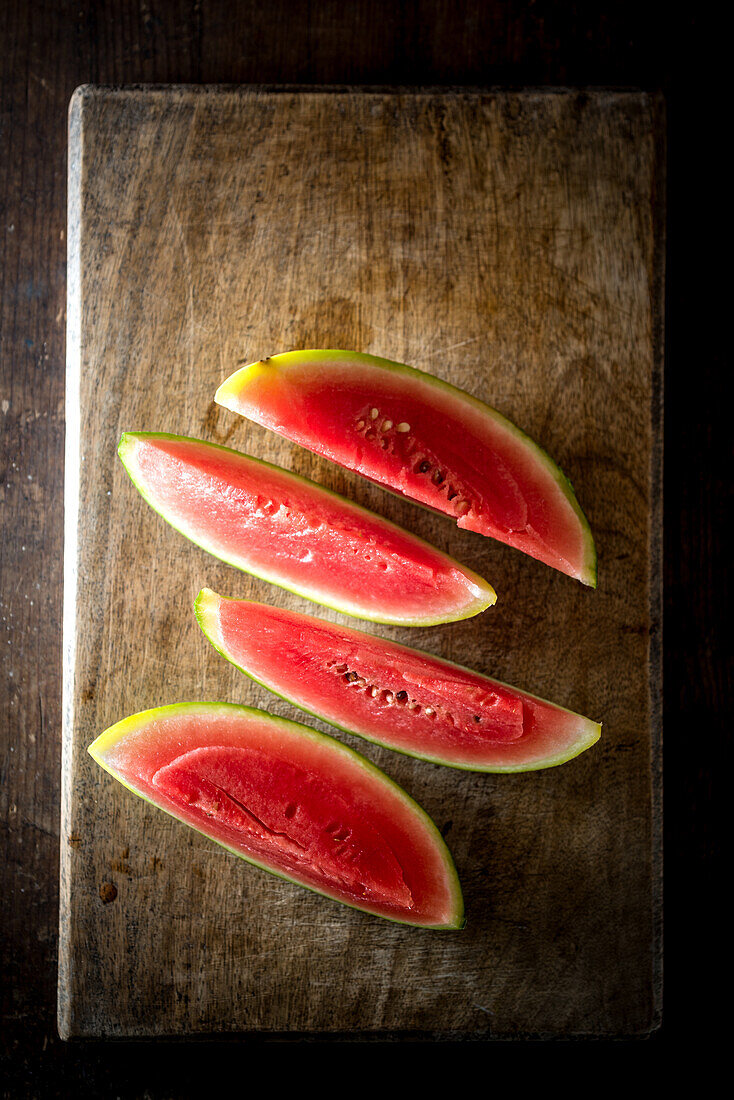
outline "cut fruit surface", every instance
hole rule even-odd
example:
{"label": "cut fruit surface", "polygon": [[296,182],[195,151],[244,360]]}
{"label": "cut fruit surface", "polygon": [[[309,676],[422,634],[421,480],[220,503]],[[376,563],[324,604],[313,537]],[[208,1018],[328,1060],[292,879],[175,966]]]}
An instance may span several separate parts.
{"label": "cut fruit surface", "polygon": [[222,384],[214,397],[218,403],[387,488],[456,519],[459,527],[493,537],[591,586],[596,587],[596,553],[591,531],[568,480],[547,454],[515,425],[496,410],[459,389],[417,369],[367,354],[334,350],[304,350],[275,355],[239,369]]}
{"label": "cut fruit surface", "polygon": [[118,450],[129,475],[147,502],[181,533],[217,557],[256,576],[352,616],[385,623],[424,626],[473,616],[496,602],[495,592],[485,580],[417,537],[373,513],[304,478],[241,453],[200,440],[159,433],[125,433]]}
{"label": "cut fruit surface", "polygon": [[558,765],[580,754],[599,739],[601,726],[585,717],[473,671],[418,650],[299,613],[245,600],[229,600],[205,588],[196,599],[196,615],[203,632],[219,652],[254,680],[300,708],[340,728],[396,750],[437,763],[470,770],[493,772],[529,771]]}
{"label": "cut fruit surface", "polygon": [[123,720],[104,732],[88,749],[95,760],[126,787],[249,862],[344,904],[398,922],[445,930],[464,927],[462,895],[451,855],[431,819],[402,789],[365,758],[334,739],[303,726],[251,708],[221,703],[184,703],[152,709]]}

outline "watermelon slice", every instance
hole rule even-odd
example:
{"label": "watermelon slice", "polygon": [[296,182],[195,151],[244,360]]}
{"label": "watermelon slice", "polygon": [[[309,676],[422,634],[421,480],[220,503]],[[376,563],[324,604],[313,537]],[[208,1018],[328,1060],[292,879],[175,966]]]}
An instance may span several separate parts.
{"label": "watermelon slice", "polygon": [[147,502],[181,533],[222,560],[263,579],[352,616],[377,622],[414,626],[447,622],[473,616],[495,602],[495,592],[485,580],[422,540],[373,513],[304,478],[241,453],[200,440],[160,433],[125,433],[118,451],[129,475]]}
{"label": "watermelon slice", "polygon": [[244,673],[294,705],[346,731],[413,756],[453,767],[486,772],[517,772],[552,767],[575,757],[600,739],[600,725],[566,709],[452,663],[402,645],[305,615],[250,601],[225,599],[204,588],[196,600],[196,614],[201,628],[214,646]]}
{"label": "watermelon slice", "polygon": [[252,864],[349,906],[397,922],[439,929],[461,929],[464,924],[462,894],[451,855],[432,820],[403,790],[364,757],[334,739],[303,726],[248,707],[202,702],[159,707],[130,717],[107,729],[88,749],[95,760],[126,787]]}
{"label": "watermelon slice", "polygon": [[335,350],[305,350],[276,355],[240,368],[219,387],[214,399],[220,404],[393,491],[456,519],[459,527],[493,537],[591,586],[596,588],[596,553],[591,531],[568,480],[545,452],[502,414],[462,390],[414,368],[367,354]]}

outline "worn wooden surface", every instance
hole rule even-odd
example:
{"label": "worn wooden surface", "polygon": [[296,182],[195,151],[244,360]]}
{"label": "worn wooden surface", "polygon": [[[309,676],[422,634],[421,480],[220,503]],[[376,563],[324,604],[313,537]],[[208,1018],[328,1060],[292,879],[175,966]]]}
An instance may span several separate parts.
{"label": "worn wooden surface", "polygon": [[[364,1035],[627,1036],[649,1033],[659,1013],[659,719],[661,158],[659,106],[647,94],[375,94],[190,89],[84,90],[77,93],[71,111],[67,439],[67,561],[59,1027],[66,1036],[185,1035],[230,1032]],[[315,611],[315,607],[219,564],[167,527],[139,498],[114,455],[119,433],[125,429],[171,430],[227,443],[321,480],[409,527],[488,576],[499,592],[498,606],[480,618],[431,630],[385,632],[547,696],[605,722],[602,743],[579,760],[544,773],[496,778],[453,772],[353,741],[422,803],[445,831],[464,886],[469,926],[456,936],[416,932],[353,913],[249,868],[128,794],[95,766],[84,750],[101,729],[134,710],[187,698],[231,699],[297,715],[223,662],[198,632],[190,606],[200,586]],[[213,405],[214,388],[241,361],[300,346],[347,346],[407,361],[464,386],[511,416],[553,454],[571,478],[597,538],[601,580],[596,593],[524,557],[395,498]]]}
{"label": "worn wooden surface", "polygon": [[[0,737],[0,970],[0,1070],[7,1096],[179,1096],[211,1081],[212,1070],[241,1072],[242,1060],[273,1059],[272,1046],[253,1042],[165,1043],[61,1042],[56,1032],[56,980],[63,488],[66,111],[73,88],[86,81],[313,81],[345,83],[567,85],[608,84],[660,88],[666,97],[668,129],[665,398],[664,713],[665,733],[665,1005],[663,1023],[651,1041],[671,1047],[728,1035],[726,1014],[718,1013],[708,987],[721,970],[721,937],[712,933],[711,913],[726,913],[728,762],[731,703],[729,552],[725,537],[731,455],[727,391],[731,350],[728,282],[720,277],[721,212],[729,201],[727,176],[720,169],[727,39],[716,18],[701,19],[699,11],[631,0],[528,4],[525,0],[424,0],[401,8],[381,0],[325,0],[317,5],[286,0],[147,0],[8,0],[0,6],[0,368],[2,391],[0,462],[4,492],[0,554],[0,587],[12,645],[4,644]],[[395,1052],[380,1043],[369,1052],[375,1061]]]}

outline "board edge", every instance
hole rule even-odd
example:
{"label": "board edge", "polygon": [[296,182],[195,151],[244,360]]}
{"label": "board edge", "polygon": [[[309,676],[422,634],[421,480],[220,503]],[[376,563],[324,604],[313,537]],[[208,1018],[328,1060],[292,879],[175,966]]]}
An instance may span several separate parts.
{"label": "board edge", "polygon": [[87,86],[81,85],[71,96],[68,113],[67,217],[67,279],[64,488],[63,610],[62,615],[62,725],[60,822],[59,835],[59,928],[57,982],[57,1028],[61,1040],[69,1040],[73,1034],[71,985],[73,968],[70,946],[71,870],[69,864],[69,849],[65,841],[70,826],[74,716],[74,669],[75,665],[79,496],[80,433],[81,313],[81,230],[83,163],[83,120],[88,97]]}

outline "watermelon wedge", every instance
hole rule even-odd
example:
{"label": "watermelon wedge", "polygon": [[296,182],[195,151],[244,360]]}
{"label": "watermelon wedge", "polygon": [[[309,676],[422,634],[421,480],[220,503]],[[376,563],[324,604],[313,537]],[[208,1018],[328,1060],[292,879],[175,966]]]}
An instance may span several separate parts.
{"label": "watermelon wedge", "polygon": [[250,708],[228,704],[193,702],[155,708],[124,719],[101,734],[88,750],[97,763],[132,791],[251,863],[344,904],[393,921],[437,929],[461,929],[464,924],[462,894],[451,855],[432,820],[398,785],[361,755],[332,738],[298,724]]}
{"label": "watermelon wedge", "polygon": [[580,715],[468,669],[418,650],[302,614],[251,601],[226,599],[205,588],[196,599],[196,615],[203,632],[218,651],[248,676],[298,707],[342,729],[401,752],[452,767],[485,772],[517,772],[546,768],[564,763],[593,745],[600,738],[600,725]]}
{"label": "watermelon wedge", "polygon": [[216,402],[397,493],[456,519],[458,526],[499,540],[592,587],[596,587],[596,552],[589,525],[564,474],[543,450],[502,414],[460,389],[415,368],[367,354],[336,350],[303,350],[273,356],[240,368],[217,389]]}
{"label": "watermelon wedge", "polygon": [[118,450],[127,472],[146,501],[180,532],[212,554],[238,568],[309,599],[358,618],[408,626],[442,623],[474,616],[496,601],[495,592],[485,580],[422,540],[386,520],[304,478],[241,453],[200,440],[160,433],[125,433]]}

